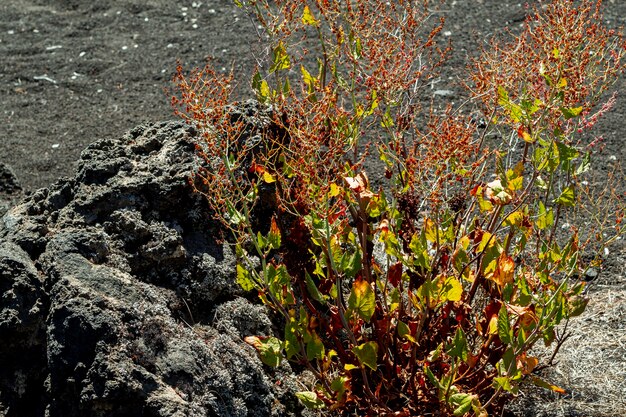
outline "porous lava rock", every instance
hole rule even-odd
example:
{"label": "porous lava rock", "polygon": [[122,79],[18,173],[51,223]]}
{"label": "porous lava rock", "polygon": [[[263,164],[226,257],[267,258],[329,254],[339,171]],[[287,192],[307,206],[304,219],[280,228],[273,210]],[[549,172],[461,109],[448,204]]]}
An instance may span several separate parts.
{"label": "porous lava rock", "polygon": [[0,224],[0,415],[65,417],[82,416],[286,416],[303,414],[293,394],[296,382],[287,363],[272,371],[260,362],[255,351],[243,341],[243,336],[271,334],[272,324],[265,309],[241,291],[234,281],[235,257],[229,245],[220,243],[219,229],[209,216],[205,201],[188,186],[188,175],[197,167],[192,128],[176,121],[140,125],[118,140],[98,140],[83,151],[75,177],[61,179],[49,188],[34,192],[4,215]]}

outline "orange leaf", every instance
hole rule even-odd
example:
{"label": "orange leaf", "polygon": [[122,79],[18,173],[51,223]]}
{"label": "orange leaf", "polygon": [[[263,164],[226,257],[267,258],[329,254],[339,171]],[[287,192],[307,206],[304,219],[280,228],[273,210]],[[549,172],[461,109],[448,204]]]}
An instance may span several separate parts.
{"label": "orange leaf", "polygon": [[497,264],[496,269],[491,279],[497,283],[500,287],[504,287],[507,284],[513,282],[513,278],[515,267],[515,263],[512,257],[503,252],[499,257]]}

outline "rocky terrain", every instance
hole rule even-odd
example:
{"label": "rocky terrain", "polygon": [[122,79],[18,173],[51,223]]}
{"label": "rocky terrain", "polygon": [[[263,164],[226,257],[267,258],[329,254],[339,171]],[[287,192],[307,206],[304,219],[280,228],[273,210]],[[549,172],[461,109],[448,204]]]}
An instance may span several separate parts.
{"label": "rocky terrain", "polygon": [[189,139],[194,132],[178,122],[139,125],[119,140],[102,140],[91,145],[81,154],[76,175],[34,193],[3,216],[0,233],[0,415],[15,416],[288,416],[301,414],[293,395],[295,382],[287,364],[270,374],[241,338],[253,334],[268,334],[271,325],[265,309],[245,298],[233,280],[234,258],[229,246],[217,242],[218,234],[208,215],[203,199],[193,193],[186,178],[194,165],[194,148]]}

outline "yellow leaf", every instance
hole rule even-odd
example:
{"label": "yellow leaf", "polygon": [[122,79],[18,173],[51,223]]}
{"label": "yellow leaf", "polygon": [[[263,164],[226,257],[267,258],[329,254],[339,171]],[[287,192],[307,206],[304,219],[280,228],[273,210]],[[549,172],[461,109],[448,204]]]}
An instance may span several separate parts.
{"label": "yellow leaf", "polygon": [[304,25],[310,25],[317,26],[319,23],[315,18],[312,13],[309,7],[305,6],[301,20]]}
{"label": "yellow leaf", "polygon": [[529,143],[534,143],[535,140],[534,140],[528,132],[524,131],[522,134],[523,140]]}
{"label": "yellow leaf", "polygon": [[559,88],[563,88],[567,87],[568,84],[566,79],[565,78],[561,78],[557,84],[558,89]]}
{"label": "yellow leaf", "polygon": [[517,226],[521,225],[522,221],[523,221],[524,215],[520,210],[518,210],[509,214],[504,221],[505,225],[510,226]]}
{"label": "yellow leaf", "polygon": [[488,333],[491,335],[497,334],[498,330],[497,327],[498,317],[495,315],[490,318],[488,326]]}
{"label": "yellow leaf", "polygon": [[330,188],[328,195],[330,198],[335,197],[340,194],[341,190],[341,188],[334,183],[331,183]]}
{"label": "yellow leaf", "polygon": [[272,183],[276,181],[276,180],[269,172],[265,171],[264,170],[263,177],[264,182],[268,183]]}

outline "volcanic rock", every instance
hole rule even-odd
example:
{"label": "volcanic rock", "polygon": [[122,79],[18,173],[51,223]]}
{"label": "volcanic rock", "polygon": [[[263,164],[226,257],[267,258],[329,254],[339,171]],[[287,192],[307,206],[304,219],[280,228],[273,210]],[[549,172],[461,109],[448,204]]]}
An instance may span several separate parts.
{"label": "volcanic rock", "polygon": [[294,396],[294,374],[286,363],[274,371],[261,364],[255,351],[242,340],[246,335],[270,335],[272,326],[267,311],[234,283],[235,257],[229,245],[221,243],[220,229],[210,218],[205,200],[188,185],[189,176],[199,163],[195,156],[194,129],[177,122],[138,125],[119,140],[98,140],[83,151],[75,177],[60,180],[48,189],[40,189],[7,211],[0,224],[0,416],[37,416],[62,417],[87,416],[289,416],[303,413]]}

